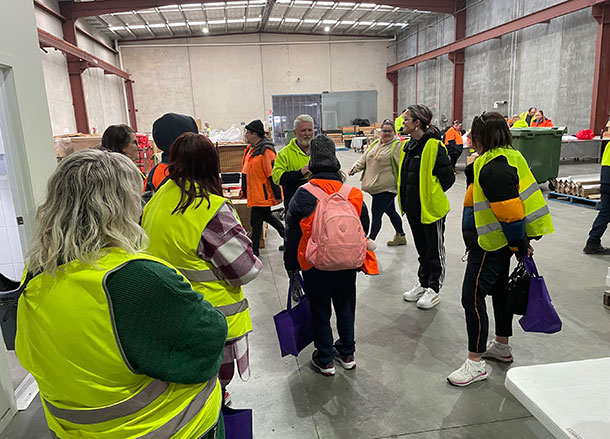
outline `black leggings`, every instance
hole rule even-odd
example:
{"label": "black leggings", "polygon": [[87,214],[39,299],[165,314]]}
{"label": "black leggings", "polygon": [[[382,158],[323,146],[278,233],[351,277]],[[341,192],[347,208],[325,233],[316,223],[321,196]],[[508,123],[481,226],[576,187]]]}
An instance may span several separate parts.
{"label": "black leggings", "polygon": [[396,210],[394,200],[397,194],[389,192],[384,192],[372,195],[372,220],[371,231],[369,237],[371,240],[375,240],[380,230],[382,223],[382,217],[384,213],[387,214],[397,234],[404,234],[402,219]]}
{"label": "black leggings", "polygon": [[271,207],[252,206],[251,211],[250,223],[252,230],[252,248],[253,252],[257,257],[259,253],[260,242],[262,234],[263,222],[266,222],[270,225],[275,228],[281,237],[284,238],[285,234],[285,228],[283,223],[271,213]]}
{"label": "black leggings", "polygon": [[485,299],[488,294],[492,296],[495,324],[495,335],[507,337],[512,336],[512,323],[513,313],[508,309],[506,287],[508,281],[512,252],[506,247],[496,251],[487,252],[476,245],[468,254],[468,260],[462,288],[462,304],[465,311],[468,340],[468,351],[475,353],[482,353],[486,351],[489,324]]}

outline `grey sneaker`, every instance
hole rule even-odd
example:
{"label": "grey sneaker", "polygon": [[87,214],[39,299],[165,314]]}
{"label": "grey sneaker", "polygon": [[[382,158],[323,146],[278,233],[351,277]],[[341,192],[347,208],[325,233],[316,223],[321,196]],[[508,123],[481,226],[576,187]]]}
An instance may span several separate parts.
{"label": "grey sneaker", "polygon": [[487,345],[487,351],[481,356],[484,358],[489,358],[508,363],[513,361],[512,351],[510,346],[507,344],[501,344],[495,340],[491,340]]}
{"label": "grey sneaker", "polygon": [[450,384],[457,386],[463,387],[478,381],[486,380],[489,377],[485,367],[486,365],[485,361],[477,362],[467,359],[461,367],[449,375],[447,378]]}

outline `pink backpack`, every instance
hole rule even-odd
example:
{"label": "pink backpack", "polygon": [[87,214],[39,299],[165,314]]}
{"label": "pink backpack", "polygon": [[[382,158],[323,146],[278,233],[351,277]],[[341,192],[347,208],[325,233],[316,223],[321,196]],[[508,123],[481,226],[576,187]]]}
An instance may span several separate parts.
{"label": "pink backpack", "polygon": [[353,187],[344,183],[338,192],[328,194],[319,187],[311,183],[307,183],[302,187],[315,196],[318,200],[312,227],[312,233],[307,244],[305,259],[316,268],[325,271],[334,271],[360,268],[364,262],[367,248],[367,242],[361,222],[356,210],[348,198]]}

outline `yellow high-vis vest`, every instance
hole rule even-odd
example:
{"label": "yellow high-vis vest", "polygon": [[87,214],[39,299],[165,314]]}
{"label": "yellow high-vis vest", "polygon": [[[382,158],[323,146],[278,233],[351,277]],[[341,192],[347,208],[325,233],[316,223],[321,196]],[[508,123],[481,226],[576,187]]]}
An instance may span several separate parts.
{"label": "yellow high-vis vest", "polygon": [[54,276],[43,273],[32,278],[19,300],[16,352],[21,364],[32,373],[38,384],[48,425],[55,437],[71,439],[115,439],[158,438],[187,439],[201,437],[214,427],[218,421],[222,400],[221,387],[216,377],[199,384],[181,384],[164,382],[135,372],[130,368],[117,335],[105,282],[108,275],[133,260],[150,260],[169,266],[165,261],[143,254],[130,255],[118,248],[110,248],[93,266],[76,260],[60,266]]}
{"label": "yellow high-vis vest", "polygon": [[533,175],[525,159],[519,151],[506,147],[500,147],[483,153],[474,163],[474,177],[473,194],[475,223],[480,247],[488,251],[494,251],[506,246],[508,242],[504,234],[500,223],[492,211],[491,206],[482,189],[479,178],[481,169],[492,160],[500,156],[505,156],[509,165],[517,169],[519,180],[519,196],[523,205],[525,215],[526,233],[529,238],[553,233],[554,229],[548,207]]}
{"label": "yellow high-vis vest", "polygon": [[202,294],[206,300],[226,316],[228,327],[227,341],[236,339],[252,331],[252,326],[248,303],[240,286],[232,286],[223,279],[218,269],[211,263],[203,260],[197,253],[198,247],[203,230],[218,211],[229,200],[213,194],[209,194],[209,204],[204,198],[201,203],[197,200],[187,208],[186,212],[171,214],[181,200],[181,190],[173,180],[169,180],[155,194],[147,204],[143,212],[142,225],[150,240],[147,251],[151,254],[167,261],[178,269],[190,282],[194,290]]}
{"label": "yellow high-vis vest", "polygon": [[[424,224],[431,224],[439,220],[447,215],[450,209],[449,200],[445,194],[437,176],[433,175],[433,171],[436,161],[439,147],[447,148],[437,139],[429,139],[422,150],[419,177],[419,185],[421,209],[421,222]],[[400,212],[404,214],[405,212],[401,203],[401,198],[400,193],[403,161],[406,155],[405,146],[401,147],[397,182],[398,192],[398,201]],[[408,146],[408,141],[404,144]]]}

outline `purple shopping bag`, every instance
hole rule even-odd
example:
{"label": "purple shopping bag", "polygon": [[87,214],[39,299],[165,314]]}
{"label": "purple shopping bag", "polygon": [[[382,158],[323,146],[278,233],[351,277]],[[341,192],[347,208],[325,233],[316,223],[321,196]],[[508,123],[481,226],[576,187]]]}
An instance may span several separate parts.
{"label": "purple shopping bag", "polygon": [[[287,308],[274,316],[274,320],[280,346],[282,357],[289,355],[298,356],[301,350],[313,342],[313,327],[311,310],[309,302],[306,296],[303,296],[297,305],[292,308],[291,291],[292,284],[288,291],[288,297]],[[304,289],[303,282],[299,274],[298,279]]]}
{"label": "purple shopping bag", "polygon": [[252,426],[252,409],[233,409],[223,405],[222,412],[225,428],[225,439],[252,439],[253,435]]}
{"label": "purple shopping bag", "polygon": [[524,331],[545,333],[549,334],[559,332],[562,327],[562,323],[556,311],[553,306],[546,286],[543,277],[538,274],[537,268],[532,258],[528,256],[524,258],[525,267],[531,278],[530,282],[528,303],[526,312],[524,316],[520,318],[519,323]]}

